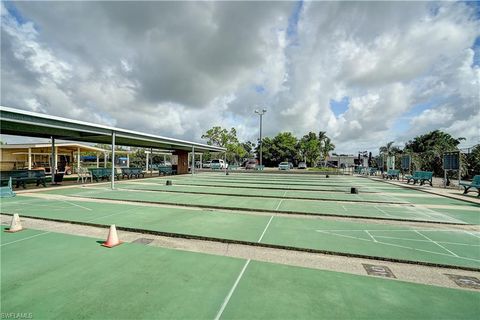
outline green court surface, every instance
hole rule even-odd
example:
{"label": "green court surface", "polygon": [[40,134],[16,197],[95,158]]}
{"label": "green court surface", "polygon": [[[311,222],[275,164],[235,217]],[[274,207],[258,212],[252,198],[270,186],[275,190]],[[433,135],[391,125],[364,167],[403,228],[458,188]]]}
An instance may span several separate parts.
{"label": "green court surface", "polygon": [[117,184],[117,188],[125,189],[138,190],[174,192],[212,194],[238,196],[267,197],[276,198],[291,198],[300,199],[323,200],[349,201],[362,202],[391,203],[410,203],[402,199],[397,199],[379,194],[370,193],[364,194],[355,194],[335,192],[302,191],[274,189],[237,188],[225,188],[206,186],[178,185],[166,186],[165,183],[145,182],[140,181],[135,183],[122,182]]}
{"label": "green court surface", "polygon": [[193,236],[246,242],[250,243],[259,241],[264,244],[276,246],[297,248],[301,250],[308,249],[342,254],[426,263],[480,269],[480,233],[455,230],[446,225],[442,228],[413,228],[388,224],[367,223],[294,217],[285,217],[270,215],[249,214],[238,212],[202,210],[178,207],[144,206],[132,204],[123,204],[100,202],[75,201],[75,198],[43,199],[20,195],[14,198],[2,200],[2,213],[18,213],[22,216],[26,216],[104,225],[115,224],[122,227]]}
{"label": "green court surface", "polygon": [[270,198],[235,196],[164,192],[137,190],[131,190],[119,188],[112,190],[103,186],[94,186],[92,187],[85,187],[67,188],[47,191],[43,193],[77,197],[81,197],[101,199],[122,200],[179,205],[204,207],[211,208],[277,212],[343,216],[348,217],[379,218],[383,219],[425,221],[461,224],[477,224],[480,220],[480,216],[473,210],[470,215],[462,213],[457,216],[455,210],[451,209],[447,212],[438,212],[430,208],[397,205],[325,201],[316,201],[301,199]]}
{"label": "green court surface", "polygon": [[33,318],[81,319],[85,318],[108,319],[149,319],[158,318],[181,319],[268,319],[277,318],[330,319],[337,318],[394,319],[476,319],[480,311],[480,295],[476,292],[409,283],[398,281],[281,265],[152,247],[138,244],[123,244],[112,249],[104,248],[94,239],[48,232],[27,230],[14,234],[1,233],[1,288],[2,314],[17,313],[31,313]]}

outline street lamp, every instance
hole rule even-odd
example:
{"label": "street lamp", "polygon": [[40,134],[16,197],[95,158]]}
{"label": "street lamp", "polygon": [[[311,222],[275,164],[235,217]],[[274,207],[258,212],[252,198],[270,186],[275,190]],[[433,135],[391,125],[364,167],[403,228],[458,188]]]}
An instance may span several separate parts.
{"label": "street lamp", "polygon": [[263,116],[267,111],[266,109],[262,109],[260,112],[258,109],[254,111],[254,112],[259,115],[260,121],[260,135],[259,133],[260,139],[259,137],[260,153],[259,158],[260,166],[262,166],[262,122]]}

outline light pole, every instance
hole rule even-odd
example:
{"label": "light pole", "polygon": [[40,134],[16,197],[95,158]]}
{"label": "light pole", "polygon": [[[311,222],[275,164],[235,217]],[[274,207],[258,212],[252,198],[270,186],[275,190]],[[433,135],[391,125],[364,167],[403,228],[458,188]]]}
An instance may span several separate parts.
{"label": "light pole", "polygon": [[259,162],[260,166],[262,166],[262,129],[262,124],[263,116],[267,111],[266,109],[262,109],[260,112],[258,109],[254,111],[254,112],[259,115],[260,123],[260,130],[259,137],[260,135],[259,142],[260,149]]}

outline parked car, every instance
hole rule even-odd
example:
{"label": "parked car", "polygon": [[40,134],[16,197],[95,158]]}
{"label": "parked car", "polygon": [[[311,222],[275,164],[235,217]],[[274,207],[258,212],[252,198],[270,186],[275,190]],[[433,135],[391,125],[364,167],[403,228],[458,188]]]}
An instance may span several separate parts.
{"label": "parked car", "polygon": [[228,167],[228,163],[225,163],[224,160],[220,159],[214,159],[216,160],[212,160],[211,163],[210,167],[212,168],[227,169]]}
{"label": "parked car", "polygon": [[290,163],[288,162],[281,162],[278,167],[280,171],[281,170],[290,170]]}
{"label": "parked car", "polygon": [[211,161],[207,161],[203,163],[202,167],[205,168],[211,168]]}
{"label": "parked car", "polygon": [[299,162],[298,167],[298,169],[307,169],[307,164],[304,162]]}
{"label": "parked car", "polygon": [[251,169],[255,169],[257,165],[257,160],[255,159],[251,159],[246,162],[245,167],[246,170]]}

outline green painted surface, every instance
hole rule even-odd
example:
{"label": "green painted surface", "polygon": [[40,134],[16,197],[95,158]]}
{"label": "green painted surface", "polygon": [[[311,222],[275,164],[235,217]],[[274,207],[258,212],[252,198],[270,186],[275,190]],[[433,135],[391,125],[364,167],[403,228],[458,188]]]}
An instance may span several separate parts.
{"label": "green painted surface", "polygon": [[368,193],[370,194],[355,194],[335,192],[305,191],[279,190],[248,188],[223,188],[203,186],[179,185],[166,186],[165,184],[149,183],[123,183],[117,183],[116,187],[123,189],[161,191],[193,193],[203,193],[227,195],[244,196],[269,197],[306,199],[319,200],[354,201],[359,202],[364,201],[394,203],[410,203],[406,200],[402,199],[396,199],[378,194]]}
{"label": "green painted surface", "polygon": [[[40,231],[28,230],[15,234],[2,234],[2,245],[14,239],[18,241],[3,246],[1,252],[1,296],[3,313],[31,313],[34,319],[48,318],[145,319],[161,318],[178,319],[212,319],[216,316],[245,264],[245,260],[152,247],[134,244],[124,244],[112,249],[102,248],[96,239],[52,233],[38,235]],[[463,290],[451,289],[378,278],[250,261],[222,314],[221,319],[334,319],[475,319],[480,311],[480,293]]]}
{"label": "green painted surface", "polygon": [[338,273],[262,263],[251,261],[223,314],[223,319],[358,319],[476,319],[480,311],[480,293],[422,285],[410,284],[403,282]]}
{"label": "green painted surface", "polygon": [[[369,256],[408,260],[480,268],[480,233],[467,233],[463,231],[425,231],[420,228],[420,232],[434,241],[428,240],[416,232],[414,228],[390,225],[372,224],[311,219],[293,219],[281,217],[275,217],[272,221],[262,240],[264,243],[332,251],[345,253],[360,254]],[[445,247],[453,252],[449,252],[440,246]],[[433,243],[437,241],[440,245]]]}
{"label": "green painted surface", "polygon": [[[442,245],[450,249],[454,255],[418,234],[412,229],[400,226],[303,218],[278,216],[273,218],[261,242],[277,245],[323,250],[344,253],[453,265],[480,268],[480,233],[470,233],[454,231],[450,232],[441,231],[422,232],[434,241],[442,241]],[[16,199],[2,199],[2,212],[17,213],[24,215],[69,221],[88,222],[108,225],[115,224],[119,226],[226,239],[257,242],[272,216],[220,211],[199,210],[184,208],[160,207],[152,207],[137,205],[100,203],[70,200],[66,201],[40,199],[17,195]],[[365,230],[369,231],[377,239],[372,239]],[[445,225],[446,230],[451,229]]]}
{"label": "green painted surface", "polygon": [[[207,318],[212,319],[231,286],[231,279],[235,279],[244,261],[229,258],[164,249],[132,244],[124,244],[112,249],[102,247],[95,239],[50,233],[1,247],[1,290],[2,312],[7,313],[13,312],[32,313],[34,319],[50,318],[65,319],[75,319],[94,318],[98,319],[141,318]],[[37,231],[30,230],[21,232],[23,236],[28,237]],[[8,240],[9,236],[3,235],[3,241]]]}
{"label": "green painted surface", "polygon": [[399,219],[442,222],[469,223],[469,221],[464,221],[456,218],[454,212],[440,213],[433,210],[423,210],[406,207],[353,203],[342,203],[319,201],[287,199],[259,198],[233,196],[157,192],[135,191],[119,189],[113,190],[106,188],[82,188],[78,187],[45,191],[45,193],[71,196],[76,197],[84,197],[104,199],[123,200],[164,203],[169,204],[206,206],[218,208],[296,212],[314,214],[337,215],[359,217],[373,217],[391,219]]}

